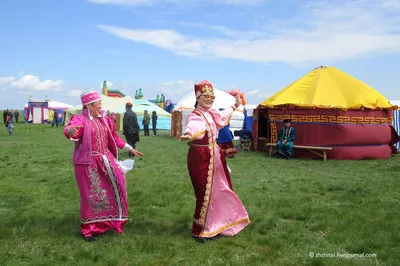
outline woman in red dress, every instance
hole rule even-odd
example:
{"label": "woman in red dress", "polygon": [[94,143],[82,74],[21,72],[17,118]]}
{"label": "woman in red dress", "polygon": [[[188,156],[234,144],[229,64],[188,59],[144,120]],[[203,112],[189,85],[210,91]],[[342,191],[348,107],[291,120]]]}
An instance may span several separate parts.
{"label": "woman in red dress", "polygon": [[233,190],[228,169],[225,158],[216,141],[218,130],[225,126],[234,110],[242,103],[239,95],[236,99],[236,104],[221,112],[211,108],[215,98],[212,84],[207,81],[203,81],[195,85],[196,102],[195,109],[188,117],[186,126],[181,141],[188,140],[190,148],[188,154],[188,168],[196,198],[196,206],[193,218],[192,231],[193,236],[199,243],[205,243],[207,239],[215,239],[216,236],[231,236],[235,235],[245,228],[250,222],[247,212],[240,200]]}

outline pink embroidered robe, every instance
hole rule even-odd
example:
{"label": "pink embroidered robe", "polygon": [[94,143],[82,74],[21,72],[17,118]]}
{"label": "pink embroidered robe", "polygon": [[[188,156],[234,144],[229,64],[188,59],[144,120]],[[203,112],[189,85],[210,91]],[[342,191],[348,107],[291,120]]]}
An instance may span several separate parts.
{"label": "pink embroidered robe", "polygon": [[239,198],[234,192],[231,184],[230,177],[225,158],[216,142],[216,134],[219,129],[226,125],[234,108],[229,108],[221,112],[211,109],[207,111],[198,107],[188,116],[186,127],[184,131],[193,137],[189,144],[190,146],[188,154],[188,168],[196,198],[196,205],[195,212],[193,217],[192,234],[197,237],[212,237],[218,235],[230,236],[235,235],[245,228],[250,222],[248,214]]}
{"label": "pink embroidered robe", "polygon": [[[90,130],[91,165],[79,164],[74,164],[75,175],[80,194],[80,205],[81,231],[84,236],[90,236],[103,233],[111,229],[121,234],[124,227],[128,220],[128,213],[127,194],[125,177],[117,162],[117,158],[110,151],[110,145],[115,145],[119,148],[123,148],[126,144],[118,135],[115,130],[113,122],[109,117],[99,118],[92,118],[90,122],[90,128],[80,128],[77,136],[73,138],[68,134],[68,130],[69,126],[84,126],[84,122],[78,116],[74,116],[65,128],[64,133],[67,138],[77,141],[82,137],[84,130]],[[110,133],[115,143],[109,143],[109,135]],[[109,124],[106,127],[105,123]]]}

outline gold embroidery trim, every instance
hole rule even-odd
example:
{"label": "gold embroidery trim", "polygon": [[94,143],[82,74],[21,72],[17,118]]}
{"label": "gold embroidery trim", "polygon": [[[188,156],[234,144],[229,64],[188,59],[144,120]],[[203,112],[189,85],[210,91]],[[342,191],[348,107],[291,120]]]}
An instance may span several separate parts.
{"label": "gold embroidery trim", "polygon": [[206,130],[208,133],[208,140],[209,144],[208,146],[210,150],[210,159],[208,169],[207,180],[206,189],[199,217],[199,219],[194,219],[194,223],[198,225],[202,226],[202,230],[201,235],[203,232],[205,223],[208,211],[208,209],[210,202],[212,187],[213,176],[214,168],[214,148],[213,133],[211,129],[211,127],[203,113],[196,110],[195,111],[202,116],[206,123]]}
{"label": "gold embroidery trim", "polygon": [[89,203],[92,207],[93,212],[96,214],[100,213],[104,211],[109,211],[113,208],[110,204],[110,199],[107,195],[107,191],[101,187],[101,181],[99,173],[98,175],[98,170],[96,166],[92,167],[93,166],[89,166],[88,170],[89,172],[90,188]]}
{"label": "gold embroidery trim", "polygon": [[199,132],[198,132],[192,135],[191,139],[194,140],[199,136],[200,136],[206,132],[206,130],[203,131]]}
{"label": "gold embroidery trim", "polygon": [[202,93],[213,93],[213,88],[207,85],[206,85],[202,88],[201,92],[202,90]]}
{"label": "gold embroidery trim", "polygon": [[207,233],[202,232],[200,235],[200,237],[204,237],[217,235],[218,234],[225,230],[243,223],[250,223],[250,222],[249,218],[246,218],[224,226],[220,228],[215,231]]}
{"label": "gold embroidery trim", "polygon": [[394,117],[370,117],[346,116],[324,115],[295,115],[293,114],[291,115],[269,114],[270,120],[278,121],[282,121],[285,119],[290,119],[294,122],[323,122],[349,124],[374,124],[391,123]]}
{"label": "gold embroidery trim", "polygon": [[85,220],[81,220],[81,223],[84,224],[88,224],[96,222],[114,221],[128,221],[128,218],[124,216],[123,218],[119,218],[115,216],[116,217],[104,218],[97,218],[97,217],[93,219],[88,219],[87,221]]}
{"label": "gold embroidery trim", "polygon": [[[269,116],[271,128],[271,142],[277,142],[278,138],[278,131],[276,127],[275,121],[282,121],[285,119],[290,119],[294,122],[311,122],[309,123],[316,122],[332,123],[343,124],[378,124],[391,123],[394,117],[368,117],[346,116],[324,115],[299,115],[289,114],[285,115],[275,114],[270,114]],[[258,131],[258,123],[256,123],[256,128]],[[257,115],[252,117],[257,118]]]}

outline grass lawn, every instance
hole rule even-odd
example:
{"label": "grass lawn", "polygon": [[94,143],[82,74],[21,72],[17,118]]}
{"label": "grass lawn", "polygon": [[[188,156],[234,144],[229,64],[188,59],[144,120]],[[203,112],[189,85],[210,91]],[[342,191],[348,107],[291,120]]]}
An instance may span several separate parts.
{"label": "grass lawn", "polygon": [[[156,137],[142,137],[137,149],[145,153],[145,158],[135,160],[135,168],[127,174],[130,220],[123,235],[112,233],[93,243],[88,243],[79,237],[79,194],[73,172],[72,157],[73,143],[63,137],[62,128],[53,128],[49,125],[26,125],[21,123],[16,125],[15,135],[9,137],[4,126],[0,134],[0,264],[9,265],[300,265],[400,265],[400,154],[388,160],[355,161],[283,160],[267,158],[263,152],[242,152],[234,159],[229,159],[228,164],[231,169],[234,189],[248,210],[252,223],[237,236],[210,242],[204,245],[198,244],[192,239],[190,231],[195,200],[186,165],[187,145],[169,137],[167,131]],[[317,257],[318,253],[361,254],[376,254],[375,258],[341,258]],[[121,150],[121,159],[127,158],[125,152]]]}

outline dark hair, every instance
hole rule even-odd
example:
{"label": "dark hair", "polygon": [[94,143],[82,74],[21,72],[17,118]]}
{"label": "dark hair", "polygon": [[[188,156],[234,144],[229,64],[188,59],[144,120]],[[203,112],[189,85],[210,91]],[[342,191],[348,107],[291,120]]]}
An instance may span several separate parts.
{"label": "dark hair", "polygon": [[197,100],[194,106],[196,109],[198,105],[198,104]]}

